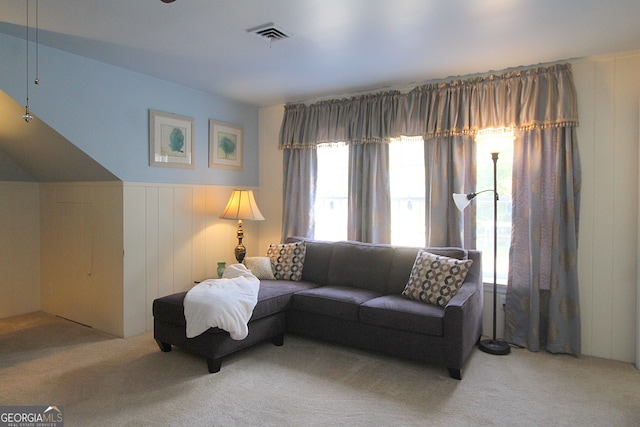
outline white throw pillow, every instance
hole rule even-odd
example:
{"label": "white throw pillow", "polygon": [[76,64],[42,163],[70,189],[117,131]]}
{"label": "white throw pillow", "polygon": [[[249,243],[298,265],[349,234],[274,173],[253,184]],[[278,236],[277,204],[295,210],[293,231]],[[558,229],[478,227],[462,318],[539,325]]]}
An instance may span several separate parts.
{"label": "white throw pillow", "polygon": [[244,259],[245,266],[259,279],[262,280],[274,280],[275,278],[272,268],[271,261],[270,257],[248,257]]}

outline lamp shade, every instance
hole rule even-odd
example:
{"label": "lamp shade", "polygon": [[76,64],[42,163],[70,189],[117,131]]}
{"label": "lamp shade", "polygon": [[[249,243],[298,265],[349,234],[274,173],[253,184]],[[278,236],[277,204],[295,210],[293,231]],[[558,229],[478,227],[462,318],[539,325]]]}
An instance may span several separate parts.
{"label": "lamp shade", "polygon": [[479,130],[474,140],[482,147],[482,149],[492,154],[501,152],[514,142],[515,138],[514,132],[512,127],[501,127],[499,128],[488,128]]}
{"label": "lamp shade", "polygon": [[453,199],[455,204],[459,211],[463,212],[465,208],[469,205],[471,201],[475,196],[473,193],[469,194],[455,193],[453,193]]}
{"label": "lamp shade", "polygon": [[219,217],[223,219],[248,220],[263,220],[265,219],[258,207],[252,190],[233,190],[230,198],[225,208]]}

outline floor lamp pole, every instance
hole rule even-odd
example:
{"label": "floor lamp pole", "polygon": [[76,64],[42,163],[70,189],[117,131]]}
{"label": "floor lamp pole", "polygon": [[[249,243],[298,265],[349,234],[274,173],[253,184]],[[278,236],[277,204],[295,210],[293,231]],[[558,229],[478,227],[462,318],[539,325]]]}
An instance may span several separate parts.
{"label": "floor lamp pole", "polygon": [[497,186],[497,167],[498,153],[495,152],[490,154],[492,155],[494,174],[494,234],[493,281],[493,331],[492,339],[482,340],[478,345],[480,349],[484,352],[496,355],[505,355],[510,353],[510,346],[506,343],[502,341],[498,341],[496,335],[497,307],[497,203],[498,199]]}

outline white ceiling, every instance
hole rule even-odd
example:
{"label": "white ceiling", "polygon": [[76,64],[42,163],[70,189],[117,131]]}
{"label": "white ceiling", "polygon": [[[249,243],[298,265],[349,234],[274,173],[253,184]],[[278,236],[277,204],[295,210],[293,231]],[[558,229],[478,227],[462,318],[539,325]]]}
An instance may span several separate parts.
{"label": "white ceiling", "polygon": [[[169,5],[157,0],[41,0],[38,6],[39,43],[172,82],[258,106],[263,106],[404,85],[449,77],[600,54],[640,49],[640,0],[177,0]],[[0,0],[0,32],[25,38],[26,0]],[[245,31],[270,21],[291,34],[291,38],[270,43]],[[35,26],[35,0],[30,0],[30,28]]]}

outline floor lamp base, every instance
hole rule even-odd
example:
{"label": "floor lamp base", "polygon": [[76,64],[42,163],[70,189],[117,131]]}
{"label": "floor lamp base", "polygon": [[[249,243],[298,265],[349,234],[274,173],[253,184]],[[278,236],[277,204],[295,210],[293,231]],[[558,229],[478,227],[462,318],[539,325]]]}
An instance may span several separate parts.
{"label": "floor lamp base", "polygon": [[510,353],[510,347],[506,342],[500,341],[488,339],[489,340],[483,340],[479,342],[478,346],[480,350],[486,353],[497,355],[506,355]]}

